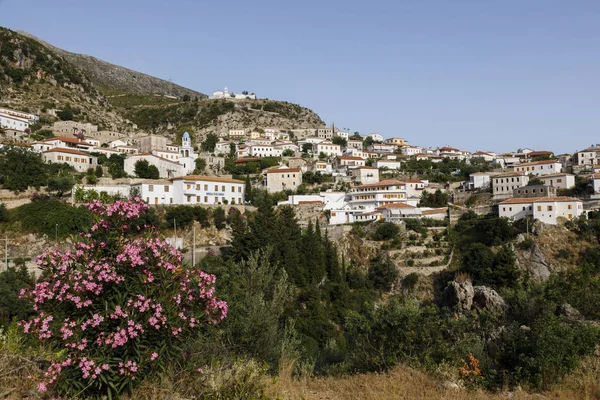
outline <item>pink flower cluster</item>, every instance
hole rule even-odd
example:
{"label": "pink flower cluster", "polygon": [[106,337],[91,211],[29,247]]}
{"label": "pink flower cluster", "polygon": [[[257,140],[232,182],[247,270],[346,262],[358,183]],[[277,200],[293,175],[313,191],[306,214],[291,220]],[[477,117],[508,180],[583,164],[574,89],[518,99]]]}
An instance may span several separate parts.
{"label": "pink flower cluster", "polygon": [[[152,369],[152,365],[166,361],[173,346],[159,344],[185,340],[192,331],[203,323],[217,323],[227,316],[227,304],[215,297],[215,276],[182,266],[182,254],[159,237],[153,228],[149,228],[144,237],[129,238],[128,226],[147,210],[148,206],[138,199],[106,205],[96,201],[86,206],[99,218],[91,233],[80,234],[77,240],[68,251],[47,250],[37,258],[37,264],[48,272],[47,279],[36,284],[33,288],[21,291],[21,296],[32,299],[38,315],[21,323],[24,331],[65,350],[61,352],[60,360],[53,361],[37,388],[42,393],[58,380],[66,368],[77,371],[86,387],[102,374],[107,374],[102,380],[121,382],[125,379],[133,380]],[[129,351],[131,345],[144,351]],[[164,354],[159,357],[159,347]]]}

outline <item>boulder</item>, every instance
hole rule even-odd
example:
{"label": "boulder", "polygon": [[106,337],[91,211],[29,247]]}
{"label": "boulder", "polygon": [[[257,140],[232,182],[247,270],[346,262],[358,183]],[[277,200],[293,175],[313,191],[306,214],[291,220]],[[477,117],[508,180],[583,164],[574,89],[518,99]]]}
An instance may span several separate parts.
{"label": "boulder", "polygon": [[470,279],[466,279],[459,282],[455,280],[448,283],[448,285],[444,290],[442,294],[442,304],[451,308],[457,307],[462,310],[470,310],[473,304],[474,290]]}
{"label": "boulder", "polygon": [[490,288],[483,286],[477,286],[473,288],[474,292],[473,302],[473,306],[479,309],[486,309],[490,312],[496,314],[503,314],[506,310],[508,306],[500,295],[494,290]]}
{"label": "boulder", "polygon": [[531,277],[534,281],[543,282],[547,281],[551,275],[552,266],[548,264],[538,244],[536,242],[531,249],[523,251],[523,254],[527,261],[526,265]]}
{"label": "boulder", "polygon": [[571,324],[579,323],[585,320],[579,311],[574,308],[568,303],[563,304],[558,306],[555,311],[555,315],[562,317],[565,321]]}

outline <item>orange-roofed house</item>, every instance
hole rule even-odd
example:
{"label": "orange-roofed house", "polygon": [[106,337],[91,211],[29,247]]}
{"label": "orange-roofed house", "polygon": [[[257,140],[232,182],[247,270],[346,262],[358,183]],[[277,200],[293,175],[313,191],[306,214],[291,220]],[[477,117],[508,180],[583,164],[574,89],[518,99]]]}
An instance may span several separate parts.
{"label": "orange-roofed house", "polygon": [[571,197],[539,197],[537,198],[513,198],[503,201],[498,205],[499,211],[499,216],[517,220],[530,216],[538,220],[547,224],[556,225],[560,218],[570,220],[579,216],[584,213],[582,200]]}
{"label": "orange-roofed house", "polygon": [[69,165],[79,172],[85,172],[88,168],[93,167],[95,168],[98,164],[97,157],[88,154],[75,149],[55,147],[51,149],[47,150],[42,153],[42,158],[45,163],[65,163]]}
{"label": "orange-roofed house", "polygon": [[514,172],[522,173],[528,175],[532,174],[536,176],[540,176],[554,174],[562,172],[562,164],[556,160],[547,160],[543,161],[533,162],[520,164],[513,167]]}

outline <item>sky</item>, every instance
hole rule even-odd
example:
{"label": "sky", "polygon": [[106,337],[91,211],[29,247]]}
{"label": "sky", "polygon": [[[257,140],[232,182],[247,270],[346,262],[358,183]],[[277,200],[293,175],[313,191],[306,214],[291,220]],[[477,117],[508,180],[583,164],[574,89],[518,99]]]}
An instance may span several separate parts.
{"label": "sky", "polygon": [[318,113],[326,123],[365,134],[376,132],[386,137],[402,137],[412,144],[426,146],[450,146],[472,151],[509,151],[527,147],[561,153],[582,149],[600,141],[600,0],[385,0],[221,1],[187,0],[0,0],[0,26],[27,31],[54,45],[73,52],[88,54],[106,61],[175,82],[180,85],[208,94],[227,86],[230,92],[253,91],[260,97],[302,104]]}

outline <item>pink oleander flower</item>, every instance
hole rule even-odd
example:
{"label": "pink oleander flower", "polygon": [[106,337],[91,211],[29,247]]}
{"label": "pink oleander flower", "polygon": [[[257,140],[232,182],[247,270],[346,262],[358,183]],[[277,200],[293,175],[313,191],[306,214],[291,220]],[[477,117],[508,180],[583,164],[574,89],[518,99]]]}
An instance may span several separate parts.
{"label": "pink oleander flower", "polygon": [[155,352],[151,354],[150,360],[153,361],[158,358],[158,353]]}

